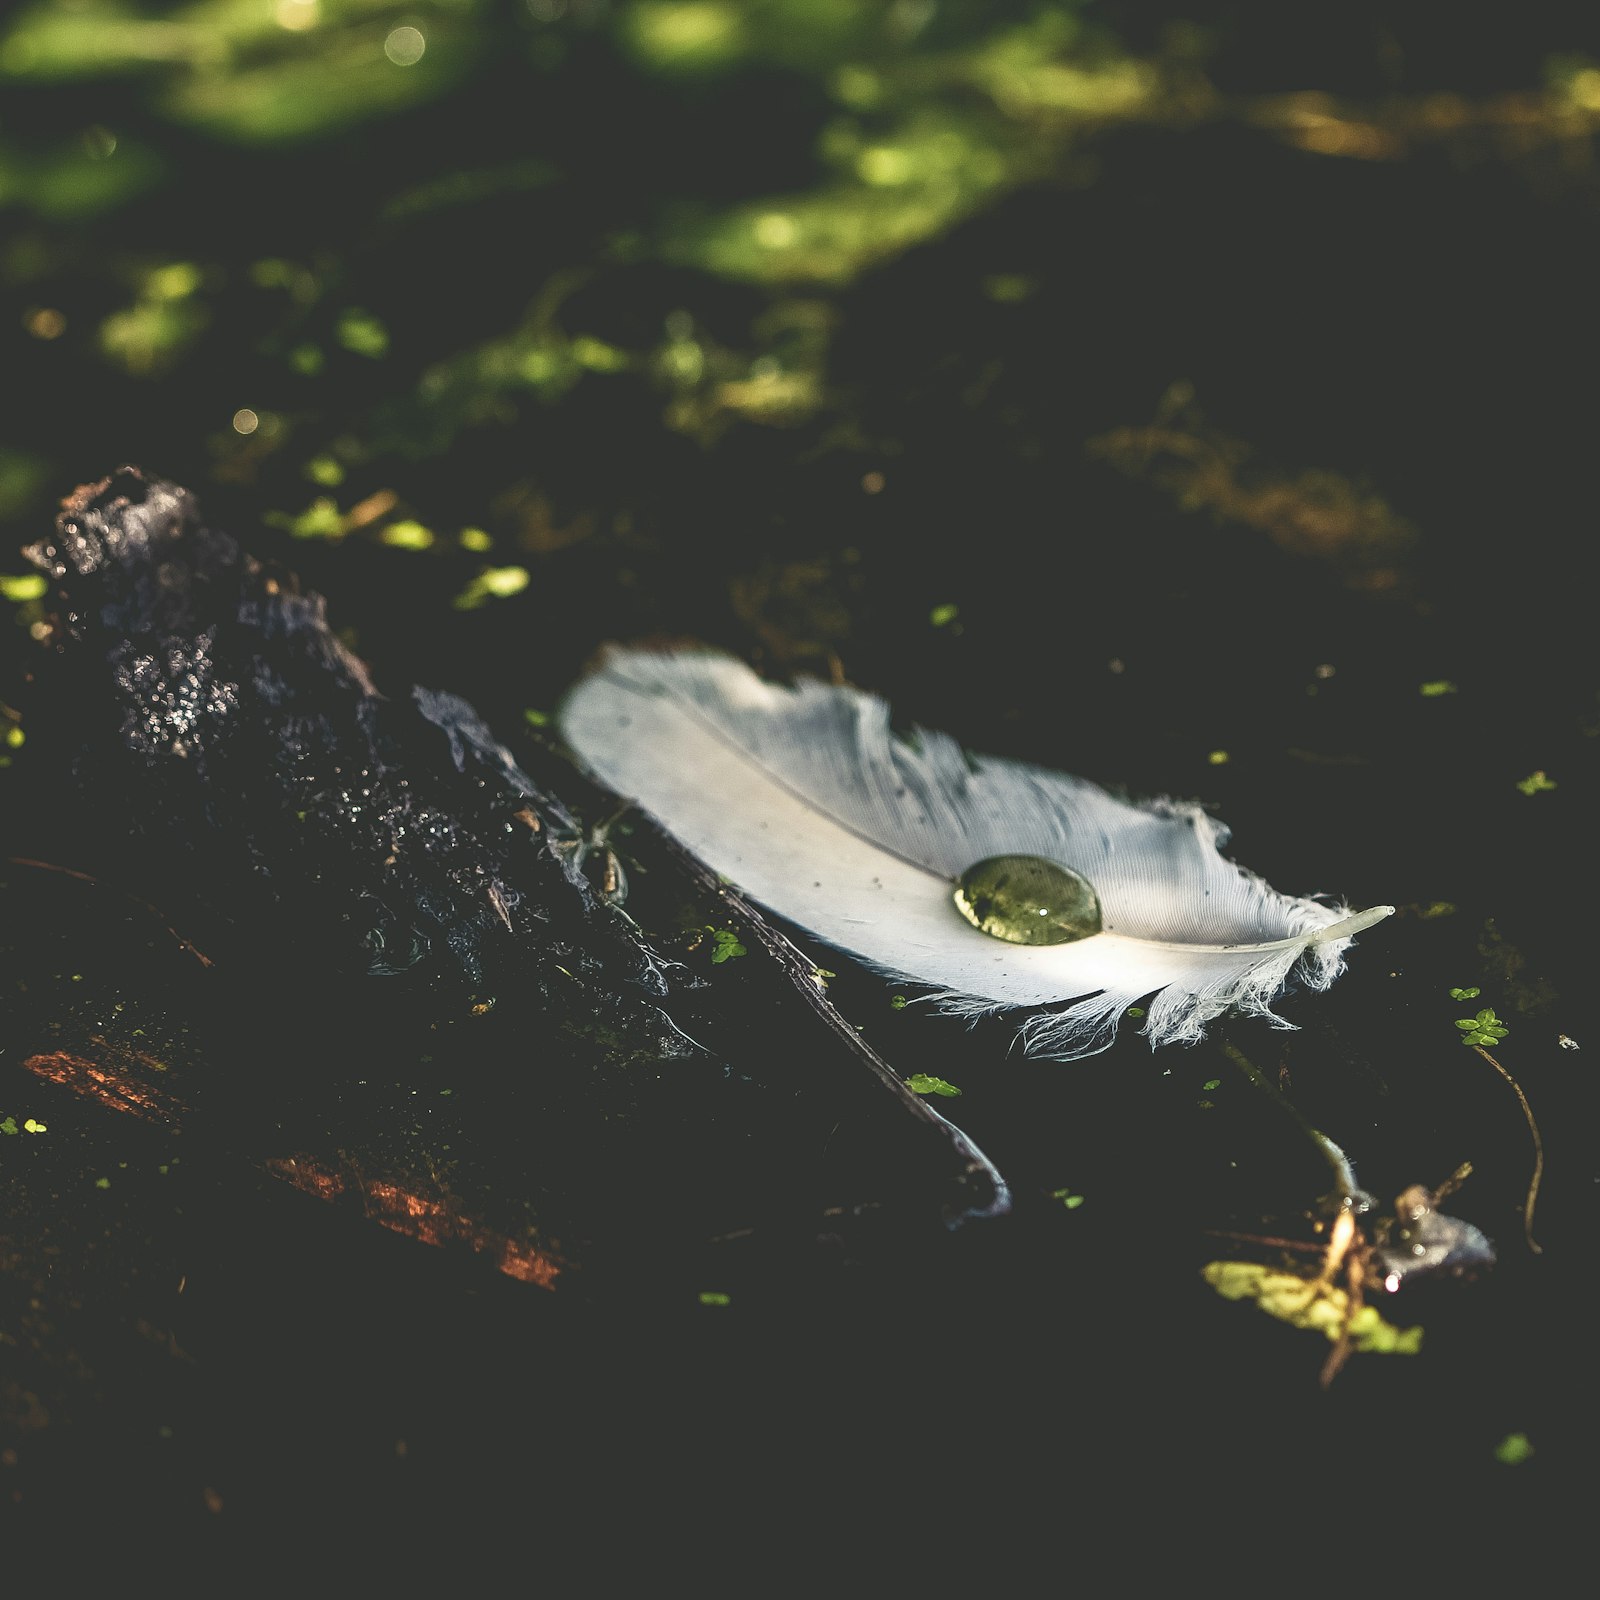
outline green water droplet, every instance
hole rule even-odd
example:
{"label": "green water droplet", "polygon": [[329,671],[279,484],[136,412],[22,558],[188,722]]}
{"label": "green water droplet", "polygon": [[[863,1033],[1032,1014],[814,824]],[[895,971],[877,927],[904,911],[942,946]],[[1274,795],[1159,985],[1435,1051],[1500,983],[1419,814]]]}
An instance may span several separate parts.
{"label": "green water droplet", "polygon": [[988,857],[969,868],[957,881],[953,902],[964,917],[982,932],[1007,942],[1030,945],[1054,945],[1083,939],[1102,931],[1101,907],[1093,887],[1080,875],[1048,859],[1026,855]]}

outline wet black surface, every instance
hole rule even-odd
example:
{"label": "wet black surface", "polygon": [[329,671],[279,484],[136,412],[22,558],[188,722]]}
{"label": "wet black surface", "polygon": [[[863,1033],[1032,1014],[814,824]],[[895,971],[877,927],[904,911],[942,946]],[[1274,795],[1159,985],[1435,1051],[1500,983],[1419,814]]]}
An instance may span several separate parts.
{"label": "wet black surface", "polygon": [[[463,553],[291,540],[260,511],[305,499],[287,456],[220,471],[204,438],[240,368],[262,367],[243,330],[164,382],[165,410],[131,381],[63,385],[32,346],[4,404],[13,440],[48,441],[59,478],[14,525],[16,548],[48,531],[50,499],[130,458],[199,488],[209,515],[325,593],[382,687],[420,683],[466,696],[534,777],[591,824],[610,815],[522,710],[551,707],[603,641],[669,633],[731,648],[771,671],[829,666],[970,744],[1149,793],[1198,797],[1233,826],[1236,857],[1283,890],[1400,907],[1359,942],[1334,990],[1285,1002],[1293,1034],[1227,1024],[1199,1048],[1153,1054],[1134,1036],[1085,1063],[1034,1063],[1009,1052],[1009,1032],[890,1008],[886,986],[819,949],[840,1014],[896,1072],[941,1075],[964,1092],[937,1104],[1010,1182],[1014,1211],[948,1228],[949,1160],[795,991],[763,945],[715,968],[684,931],[733,921],[641,826],[618,838],[642,928],[698,977],[681,1019],[707,1056],[620,1080],[605,1044],[505,992],[488,1013],[411,1007],[309,970],[294,938],[202,966],[210,910],[154,892],[138,859],[62,860],[49,822],[8,813],[6,852],[97,876],[4,866],[0,1113],[47,1126],[0,1139],[0,1514],[25,1533],[88,1519],[183,1542],[383,1525],[385,1560],[482,1540],[603,1573],[630,1551],[768,1592],[801,1567],[892,1585],[942,1547],[979,1551],[987,1588],[1086,1581],[1076,1551],[1277,1587],[1376,1578],[1390,1538],[1430,1583],[1465,1562],[1546,1562],[1573,1535],[1592,1450],[1594,816],[1600,681],[1584,555],[1592,521],[1597,217],[1591,155],[1425,144],[1398,161],[1331,160],[1226,121],[1107,134],[1092,184],[1056,174],[831,295],[838,317],[825,412],[781,430],[736,423],[711,447],[662,428],[657,395],[592,381],[428,458],[394,444],[354,471],[346,501],[391,482],[431,522],[493,522],[496,495],[531,482],[576,539],[520,546],[529,588],[477,611],[448,605],[478,564]],[[1419,1356],[1356,1354],[1325,1390],[1326,1340],[1215,1296],[1199,1272],[1249,1234],[1305,1239],[1329,1173],[1292,1118],[1237,1071],[1229,1040],[1345,1151],[1378,1204],[1472,1166],[1446,1207],[1494,1241],[1497,1265],[1471,1280],[1409,1283],[1380,1309],[1426,1332]],[[1389,508],[1374,537],[1278,538],[1226,496],[1182,493],[1093,440],[1153,426],[1249,442],[1246,487],[1320,468]],[[411,336],[450,351],[525,294],[528,257],[474,256],[469,287],[447,237],[406,233],[407,249],[353,268],[364,287],[435,307]],[[595,272],[579,320],[611,338],[679,299],[711,323],[745,324],[759,292],[644,266]],[[1236,44],[1226,59],[1253,93],[1305,85],[1367,95],[1354,22],[1339,49]],[[1430,52],[1401,25],[1416,89],[1515,90],[1528,57],[1583,44],[1553,22],[1523,51]],[[282,253],[287,200],[238,216],[160,213],[129,222],[184,250],[216,226]],[[1530,1249],[1523,1222],[1534,1152],[1518,1098],[1453,1025],[1487,1005],[1511,1030],[1496,1052],[1539,1120],[1544,1162]],[[571,240],[599,204],[577,187],[553,198],[540,226]],[[14,684],[36,648],[22,627],[3,646]],[[997,272],[1035,285],[1016,303],[983,294]]]}

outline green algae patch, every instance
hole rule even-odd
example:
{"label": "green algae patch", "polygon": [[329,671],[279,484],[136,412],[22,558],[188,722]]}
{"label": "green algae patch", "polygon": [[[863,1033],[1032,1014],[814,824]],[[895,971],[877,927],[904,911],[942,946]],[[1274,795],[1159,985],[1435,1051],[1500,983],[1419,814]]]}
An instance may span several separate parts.
{"label": "green algae patch", "polygon": [[1252,1301],[1269,1315],[1298,1328],[1322,1333],[1330,1342],[1338,1342],[1347,1324],[1351,1350],[1362,1353],[1414,1355],[1422,1350],[1423,1327],[1400,1328],[1386,1321],[1372,1305],[1362,1304],[1350,1316],[1348,1295],[1342,1288],[1249,1262],[1215,1260],[1202,1268],[1202,1276],[1224,1299]]}

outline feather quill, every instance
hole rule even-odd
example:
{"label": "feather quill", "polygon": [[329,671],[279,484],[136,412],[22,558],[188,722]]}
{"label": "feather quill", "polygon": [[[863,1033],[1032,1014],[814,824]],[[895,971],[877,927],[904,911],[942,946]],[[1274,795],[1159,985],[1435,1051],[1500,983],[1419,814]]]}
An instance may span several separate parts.
{"label": "feather quill", "polygon": [[[1294,970],[1310,989],[1326,989],[1340,973],[1351,937],[1391,913],[1387,905],[1357,913],[1282,894],[1220,854],[1228,830],[1196,805],[1161,799],[1130,803],[1083,779],[1011,761],[969,756],[950,736],[921,729],[897,738],[886,702],[860,691],[805,679],[788,688],[763,681],[742,662],[717,653],[616,650],[569,694],[560,714],[561,733],[582,764],[603,784],[642,807],[709,866],[767,908],[891,978],[923,988],[939,1009],[972,1019],[1000,1009],[1027,1008],[1018,1036],[1027,1053],[1049,1059],[1073,1059],[1107,1048],[1127,1007],[1146,1000],[1144,1032],[1153,1046],[1198,1041],[1208,1022],[1231,1009],[1287,1026],[1270,1008]],[[1078,872],[1099,895],[1102,930],[1067,944],[1004,943],[963,919],[952,902],[955,883],[977,861],[1010,854],[1041,857]]]}

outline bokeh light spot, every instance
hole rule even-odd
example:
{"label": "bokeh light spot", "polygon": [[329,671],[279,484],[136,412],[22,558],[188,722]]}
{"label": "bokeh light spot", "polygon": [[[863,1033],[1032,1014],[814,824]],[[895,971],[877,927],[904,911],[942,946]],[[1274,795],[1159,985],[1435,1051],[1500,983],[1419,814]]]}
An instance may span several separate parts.
{"label": "bokeh light spot", "polygon": [[426,40],[421,30],[411,24],[395,27],[387,36],[384,43],[385,56],[394,64],[405,66],[413,65],[421,60],[426,48]]}

